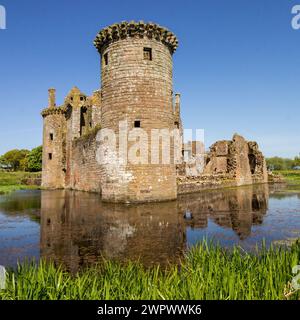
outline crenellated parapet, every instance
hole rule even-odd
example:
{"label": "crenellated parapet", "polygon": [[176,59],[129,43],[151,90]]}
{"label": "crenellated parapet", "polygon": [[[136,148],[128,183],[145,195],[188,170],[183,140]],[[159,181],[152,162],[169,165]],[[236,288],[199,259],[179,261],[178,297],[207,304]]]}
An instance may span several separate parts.
{"label": "crenellated parapet", "polygon": [[44,118],[49,115],[61,114],[65,114],[66,110],[66,108],[63,104],[63,106],[57,107],[45,108],[41,113],[42,117]]}
{"label": "crenellated parapet", "polygon": [[131,38],[135,37],[140,38],[148,37],[150,39],[155,39],[165,44],[170,50],[173,54],[175,52],[178,46],[178,41],[175,35],[169,30],[154,23],[146,23],[142,21],[138,22],[130,21],[132,22],[123,22],[114,24],[103,29],[98,33],[94,41],[95,46],[101,55],[102,48],[111,43],[123,39],[130,37]]}

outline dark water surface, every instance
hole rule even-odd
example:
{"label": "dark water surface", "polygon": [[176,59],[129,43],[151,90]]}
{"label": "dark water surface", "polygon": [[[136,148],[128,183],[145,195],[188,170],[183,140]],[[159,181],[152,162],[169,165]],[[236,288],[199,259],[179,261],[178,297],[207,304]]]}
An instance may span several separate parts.
{"label": "dark water surface", "polygon": [[227,247],[237,244],[248,250],[253,250],[256,244],[260,245],[264,238],[268,245],[300,237],[300,191],[290,191],[284,187],[276,188],[266,185],[259,185],[232,189],[218,190],[182,196],[176,201],[163,203],[138,205],[133,206],[103,203],[97,194],[64,190],[52,191],[21,191],[0,197],[0,265],[15,267],[18,260],[22,261],[26,258],[47,258],[66,265],[69,270],[76,271],[79,267],[99,261],[102,256],[123,261],[138,259],[146,265],[157,263],[164,264],[177,259],[191,246],[204,238],[211,239]]}

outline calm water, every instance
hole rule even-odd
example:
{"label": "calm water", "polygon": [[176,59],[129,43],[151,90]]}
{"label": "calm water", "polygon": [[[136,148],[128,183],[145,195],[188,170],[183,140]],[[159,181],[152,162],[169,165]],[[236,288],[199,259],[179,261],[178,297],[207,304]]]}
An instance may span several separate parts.
{"label": "calm water", "polygon": [[13,266],[27,257],[39,259],[41,257],[64,263],[70,271],[75,271],[80,267],[97,261],[102,256],[123,261],[128,259],[139,260],[147,265],[155,263],[165,264],[169,261],[178,259],[188,248],[204,238],[212,239],[227,247],[237,244],[250,251],[265,238],[267,244],[293,238],[300,237],[300,192],[272,188],[266,185],[243,187],[232,190],[221,190],[181,196],[177,201],[157,204],[145,204],[137,206],[130,206],[102,203],[97,194],[71,191],[21,191],[5,196],[0,196],[0,265]]}

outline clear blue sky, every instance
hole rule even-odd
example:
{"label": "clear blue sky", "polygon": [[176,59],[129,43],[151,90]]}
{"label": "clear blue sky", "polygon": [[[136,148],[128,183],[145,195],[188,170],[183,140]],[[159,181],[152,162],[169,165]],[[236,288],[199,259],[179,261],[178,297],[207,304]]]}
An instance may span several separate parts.
{"label": "clear blue sky", "polygon": [[12,148],[32,148],[40,144],[42,136],[42,119],[39,112],[47,105],[47,88],[57,87],[57,102],[62,103],[64,97],[72,86],[76,85],[87,94],[100,87],[100,63],[98,54],[92,43],[97,32],[107,25],[124,20],[136,20],[153,21],[172,30],[179,37],[180,45],[174,56],[174,91],[182,93],[182,114],[185,128],[204,128],[207,147],[218,139],[229,139],[235,131],[250,139],[257,140],[265,154],[292,157],[300,153],[300,83],[299,79],[300,57],[300,32],[291,28],[292,5],[300,4],[300,0],[228,0],[168,1],[116,0],[112,1],[92,0],[54,0],[50,1],[30,0],[0,0],[0,4],[5,6],[7,11],[7,30],[0,30],[0,105],[1,109],[0,154]]}

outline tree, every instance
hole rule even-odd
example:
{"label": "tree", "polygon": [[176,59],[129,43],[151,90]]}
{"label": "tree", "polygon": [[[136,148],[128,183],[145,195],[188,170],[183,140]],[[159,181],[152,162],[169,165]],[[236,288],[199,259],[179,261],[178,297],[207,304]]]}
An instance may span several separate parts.
{"label": "tree", "polygon": [[32,150],[26,157],[26,166],[28,171],[33,172],[37,172],[42,170],[42,146],[39,146],[39,147],[32,149]]}
{"label": "tree", "polygon": [[295,158],[293,162],[293,167],[300,166],[300,155],[299,157],[295,157]]}
{"label": "tree", "polygon": [[295,167],[298,160],[300,162],[298,158],[297,157],[293,160],[288,158],[272,157],[267,159],[266,160],[268,168],[272,170],[289,170],[293,169],[294,165]]}
{"label": "tree", "polygon": [[25,149],[17,150],[19,149],[14,149],[9,151],[2,156],[1,157],[1,163],[11,165],[14,171],[19,170],[25,170],[25,166],[24,168],[25,163],[25,159],[29,152],[30,151]]}

